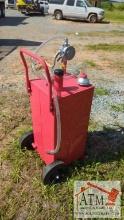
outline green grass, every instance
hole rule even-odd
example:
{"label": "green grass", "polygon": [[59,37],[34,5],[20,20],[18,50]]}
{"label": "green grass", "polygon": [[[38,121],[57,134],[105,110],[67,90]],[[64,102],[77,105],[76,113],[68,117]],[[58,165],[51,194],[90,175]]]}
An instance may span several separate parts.
{"label": "green grass", "polygon": [[113,2],[113,7],[118,10],[120,11],[124,11],[124,4],[122,3],[116,3],[114,4]]}
{"label": "green grass", "polygon": [[101,9],[102,7],[105,11],[105,20],[107,20],[111,22],[115,22],[124,23],[124,4],[122,3],[110,3],[109,1],[105,1],[101,3]]}
{"label": "green grass", "polygon": [[118,131],[103,127],[97,122],[91,120],[89,128],[89,136],[87,145],[86,156],[85,160],[79,161],[75,161],[72,165],[68,167],[67,177],[66,181],[60,184],[56,185],[44,186],[42,182],[41,175],[42,168],[43,164],[38,155],[33,151],[27,151],[29,150],[22,151],[19,146],[18,139],[25,130],[18,128],[16,134],[16,136],[13,140],[13,136],[7,144],[8,147],[4,149],[1,155],[1,160],[2,168],[6,163],[8,167],[7,167],[9,175],[4,175],[4,172],[1,179],[4,184],[2,186],[2,192],[1,197],[3,198],[1,202],[1,219],[10,220],[10,219],[19,218],[30,220],[37,219],[35,220],[44,219],[53,220],[60,219],[64,220],[66,219],[73,220],[73,185],[75,180],[122,180],[122,186],[123,184],[123,178],[124,156],[123,145],[124,141],[121,137],[117,143],[111,140],[111,135],[118,135]]}
{"label": "green grass", "polygon": [[105,10],[105,20],[107,20],[111,22],[124,23],[124,11],[116,10],[108,11],[110,10]]}
{"label": "green grass", "polygon": [[111,51],[115,51],[124,52],[124,44],[113,44],[102,43],[98,44],[94,44],[85,46],[88,48],[88,49],[97,51],[98,50]]}
{"label": "green grass", "polygon": [[114,8],[113,4],[108,1],[103,1],[105,2],[101,2],[101,8],[102,8],[106,10],[111,10],[111,12]]}
{"label": "green grass", "polygon": [[112,3],[108,1],[105,1],[101,3],[101,8],[102,8],[106,10],[113,11],[117,10],[121,12],[119,13],[123,13],[124,9],[124,4],[122,3]]}
{"label": "green grass", "polygon": [[[113,30],[111,31],[107,31],[105,32],[101,31],[87,32],[78,32],[78,35],[76,35],[76,39],[78,36],[78,40],[80,38],[81,40],[83,36],[84,37],[91,35],[89,36],[93,37],[91,36],[96,37],[103,37],[103,36],[107,37],[111,37],[124,36],[124,31],[122,30],[123,31],[119,30],[121,31],[117,30]],[[75,36],[75,32],[67,32],[66,34],[70,36],[72,35]]]}
{"label": "green grass", "polygon": [[109,32],[106,33],[110,34],[108,33],[112,34],[113,38],[115,36],[124,36],[124,31],[122,30],[113,30]]}
{"label": "green grass", "polygon": [[101,88],[96,88],[95,91],[95,96],[100,96],[109,95],[109,91],[107,89]]}
{"label": "green grass", "polygon": [[111,105],[112,110],[116,111],[117,112],[124,112],[124,104],[114,104],[116,105]]}
{"label": "green grass", "polygon": [[84,63],[90,67],[96,67],[97,66],[95,62],[91,60],[84,60]]}

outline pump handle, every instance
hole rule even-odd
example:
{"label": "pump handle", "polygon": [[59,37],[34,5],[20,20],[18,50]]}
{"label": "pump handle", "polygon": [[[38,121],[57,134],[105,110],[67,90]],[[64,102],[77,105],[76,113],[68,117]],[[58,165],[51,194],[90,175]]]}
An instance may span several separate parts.
{"label": "pump handle", "polygon": [[20,54],[25,70],[26,77],[26,81],[27,89],[28,93],[31,93],[31,86],[29,76],[29,71],[26,59],[25,58],[24,54],[32,58],[33,58],[33,60],[37,61],[37,63],[41,64],[43,67],[45,71],[47,78],[49,89],[49,95],[50,107],[50,111],[54,110],[53,109],[52,94],[52,83],[48,67],[44,59],[40,57],[36,54],[31,51],[26,49],[27,48],[21,48],[20,50]]}

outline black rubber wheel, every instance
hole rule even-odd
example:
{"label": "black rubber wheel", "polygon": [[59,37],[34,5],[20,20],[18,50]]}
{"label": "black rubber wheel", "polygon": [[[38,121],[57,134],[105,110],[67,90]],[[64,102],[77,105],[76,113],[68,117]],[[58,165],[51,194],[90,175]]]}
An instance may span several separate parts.
{"label": "black rubber wheel", "polygon": [[25,148],[29,150],[33,150],[34,149],[32,145],[32,144],[34,141],[34,136],[32,131],[30,131],[26,133],[20,138],[19,143],[21,148],[24,149]]}
{"label": "black rubber wheel", "polygon": [[26,9],[24,14],[27,16],[30,16],[29,10]]}
{"label": "black rubber wheel", "polygon": [[97,21],[97,15],[95,14],[91,14],[88,19],[90,23],[96,23]]}
{"label": "black rubber wheel", "polygon": [[54,15],[56,20],[62,20],[63,18],[62,12],[58,10],[56,11],[55,11]]}
{"label": "black rubber wheel", "polygon": [[20,14],[25,14],[25,11],[21,11],[23,10],[19,11],[22,13]]}
{"label": "black rubber wheel", "polygon": [[63,170],[65,167],[64,162],[62,161],[56,161],[48,165],[44,166],[43,165],[42,176],[43,182],[45,185],[48,184],[56,184],[62,182],[62,181],[64,178],[64,174]]}
{"label": "black rubber wheel", "polygon": [[41,15],[44,16],[45,16],[44,9],[45,8],[41,8]]}
{"label": "black rubber wheel", "polygon": [[5,8],[1,8],[1,17],[4,18],[5,16]]}

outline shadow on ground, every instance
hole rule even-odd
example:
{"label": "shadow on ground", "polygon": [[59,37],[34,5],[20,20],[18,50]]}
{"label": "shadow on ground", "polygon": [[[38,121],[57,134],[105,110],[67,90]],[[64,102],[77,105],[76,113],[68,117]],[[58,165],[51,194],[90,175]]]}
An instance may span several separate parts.
{"label": "shadow on ground", "polygon": [[117,130],[109,128],[104,127],[102,131],[96,131],[89,133],[88,143],[86,155],[87,155],[87,161],[91,162],[91,163],[95,161],[104,163],[112,161],[119,160],[122,158],[124,158],[124,128],[122,127]]}
{"label": "shadow on ground", "polygon": [[39,12],[35,12],[31,13],[27,16],[34,17],[44,17],[48,14],[45,15],[44,13],[44,15]]}
{"label": "shadow on ground", "polygon": [[12,52],[19,46],[38,46],[42,43],[41,42],[33,41],[18,39],[0,39],[0,60],[1,60],[6,56],[10,54]]}
{"label": "shadow on ground", "polygon": [[113,129],[104,127],[102,131],[98,131],[90,132],[89,134],[86,152],[85,158],[79,161],[76,161],[68,167],[68,168],[65,175],[65,179],[69,177],[70,178],[74,175],[75,171],[75,168],[79,173],[83,167],[85,169],[88,165],[92,166],[94,164],[107,164],[111,162],[118,161],[118,162],[122,160],[120,159],[124,159],[124,128],[122,127],[118,130]]}
{"label": "shadow on ground", "polygon": [[20,39],[0,39],[0,46],[12,46],[16,47],[21,46],[37,46],[41,44],[41,42],[35,41],[26,40]]}
{"label": "shadow on ground", "polygon": [[[74,18],[67,18],[69,19],[64,18],[63,20],[68,21],[72,21],[76,23],[76,22],[79,23],[77,22],[82,23],[86,23],[89,24],[87,23],[91,24],[91,23],[85,20],[78,19]],[[109,21],[99,21],[93,24],[92,22],[93,26],[95,24],[109,24],[111,22]]]}
{"label": "shadow on ground", "polygon": [[17,26],[21,24],[24,25],[28,24],[29,23],[23,21],[26,19],[28,18],[25,16],[17,17],[19,16],[12,16],[14,17],[10,16],[6,16],[8,17],[2,18],[0,20],[0,26]]}

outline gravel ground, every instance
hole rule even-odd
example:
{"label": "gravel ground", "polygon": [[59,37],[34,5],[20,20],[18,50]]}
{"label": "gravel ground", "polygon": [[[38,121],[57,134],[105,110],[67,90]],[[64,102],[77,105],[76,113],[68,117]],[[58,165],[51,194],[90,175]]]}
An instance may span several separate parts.
{"label": "gravel ground", "polygon": [[[100,97],[99,96],[94,98],[92,112],[91,117],[97,121],[105,126],[114,127],[116,127],[115,128],[119,126],[122,127],[124,126],[124,112],[114,111],[111,106],[116,105],[120,105],[124,103],[124,95],[121,95],[120,92],[124,91],[124,82],[123,84],[123,88],[122,86],[121,91],[117,92],[119,91],[115,89],[111,89],[111,86],[109,85],[107,85],[107,88],[110,93],[109,96],[107,95]],[[106,88],[106,85],[105,87],[102,88]]]}
{"label": "gravel ground", "polygon": [[[120,127],[124,127],[124,78],[114,77],[116,78],[112,78],[111,81],[104,80],[99,80],[98,82],[93,80],[94,84],[96,88],[102,88],[108,91],[108,94],[103,96],[97,95],[94,98],[92,107],[91,118],[92,118],[101,124],[107,127],[111,127],[113,128]],[[119,105],[123,105],[123,109],[122,111],[118,109],[112,108],[112,106],[121,106]]]}

